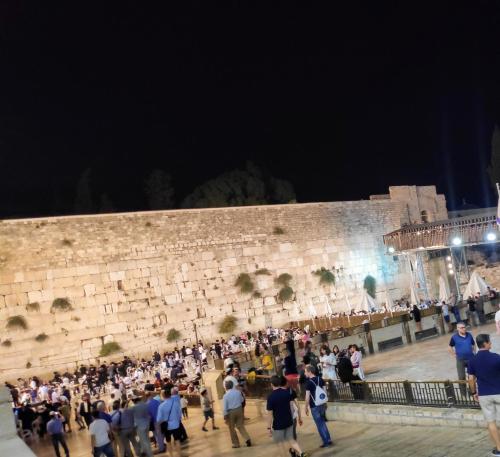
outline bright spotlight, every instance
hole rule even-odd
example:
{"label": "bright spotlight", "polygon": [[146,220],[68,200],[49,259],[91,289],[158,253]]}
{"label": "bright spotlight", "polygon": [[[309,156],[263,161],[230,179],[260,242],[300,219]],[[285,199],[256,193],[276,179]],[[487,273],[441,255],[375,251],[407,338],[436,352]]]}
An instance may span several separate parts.
{"label": "bright spotlight", "polygon": [[452,244],[456,246],[458,246],[462,244],[462,240],[461,238],[457,236],[452,239]]}
{"label": "bright spotlight", "polygon": [[453,264],[452,263],[448,263],[448,268],[451,269],[453,268]]}
{"label": "bright spotlight", "polygon": [[492,232],[488,232],[490,233],[487,233],[486,238],[489,241],[494,241],[498,238],[497,237],[496,233]]}
{"label": "bright spotlight", "polygon": [[388,248],[388,252],[392,254],[393,253],[395,252],[395,248],[391,246]]}
{"label": "bright spotlight", "polygon": [[451,275],[455,274],[454,273],[454,272],[451,268],[449,271],[450,276]]}
{"label": "bright spotlight", "polygon": [[447,256],[446,259],[447,261],[451,261],[451,256]]}

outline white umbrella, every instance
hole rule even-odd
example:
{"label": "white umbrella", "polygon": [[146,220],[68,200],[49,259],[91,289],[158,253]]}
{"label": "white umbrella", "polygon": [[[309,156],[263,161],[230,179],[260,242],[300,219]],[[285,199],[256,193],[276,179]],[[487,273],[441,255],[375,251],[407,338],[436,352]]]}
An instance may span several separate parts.
{"label": "white umbrella", "polygon": [[390,296],[389,291],[390,290],[386,289],[385,294],[385,301],[387,310],[392,312],[392,311],[394,304],[394,303],[391,297]]}
{"label": "white umbrella", "polygon": [[313,318],[317,317],[317,313],[315,308],[312,302],[313,301],[309,301],[308,307],[311,318]]}
{"label": "white umbrella", "polygon": [[327,313],[331,315],[332,313],[333,315],[333,311],[329,302],[328,297],[326,299],[326,303]]}
{"label": "white umbrella", "polygon": [[368,294],[366,290],[365,290],[362,296],[362,299],[360,304],[360,308],[361,310],[365,309],[366,311],[371,312],[372,310],[377,308],[377,305],[374,299]]}
{"label": "white umbrella", "polygon": [[478,293],[481,295],[487,295],[488,291],[487,289],[488,285],[475,270],[471,276],[468,284],[465,290],[463,297],[466,299],[470,296],[474,296]]}
{"label": "white umbrella", "polygon": [[412,283],[410,294],[411,292],[411,296],[410,298],[411,304],[418,305],[420,304],[420,300],[418,296],[418,293],[414,285]]}
{"label": "white umbrella", "polygon": [[446,303],[448,303],[450,298],[450,294],[448,286],[446,282],[442,276],[440,276],[438,281],[439,289],[439,299],[440,303],[444,301]]}

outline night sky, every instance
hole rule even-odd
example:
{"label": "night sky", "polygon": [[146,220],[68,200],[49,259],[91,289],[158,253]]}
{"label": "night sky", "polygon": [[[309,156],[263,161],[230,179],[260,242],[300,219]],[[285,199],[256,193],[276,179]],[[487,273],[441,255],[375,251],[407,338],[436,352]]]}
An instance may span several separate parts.
{"label": "night sky", "polygon": [[29,1],[3,1],[0,7],[0,218],[71,213],[78,178],[85,168],[92,168],[92,191],[108,193],[119,211],[144,209],[143,180],[154,167],[172,173],[178,199],[206,180],[253,161],[274,176],[292,181],[299,202],[367,199],[370,194],[386,193],[389,185],[434,183],[447,196],[449,210],[459,206],[463,199],[480,206],[497,204],[486,173],[493,125],[500,120],[500,1],[448,2],[402,2],[329,2],[330,9],[313,7],[313,3],[273,2],[163,2],[159,10],[145,2],[66,2],[61,8],[44,1],[36,8]]}

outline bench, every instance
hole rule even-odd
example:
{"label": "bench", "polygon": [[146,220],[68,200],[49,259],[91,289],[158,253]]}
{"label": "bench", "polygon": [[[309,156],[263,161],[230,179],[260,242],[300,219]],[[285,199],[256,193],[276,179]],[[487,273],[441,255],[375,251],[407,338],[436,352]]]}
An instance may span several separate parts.
{"label": "bench", "polygon": [[403,339],[400,335],[400,337],[398,337],[379,342],[378,345],[378,351],[382,351],[390,349],[404,345],[403,344]]}
{"label": "bench", "polygon": [[415,337],[416,341],[419,341],[425,339],[439,336],[438,332],[436,327],[431,327],[431,328],[420,331],[415,332]]}

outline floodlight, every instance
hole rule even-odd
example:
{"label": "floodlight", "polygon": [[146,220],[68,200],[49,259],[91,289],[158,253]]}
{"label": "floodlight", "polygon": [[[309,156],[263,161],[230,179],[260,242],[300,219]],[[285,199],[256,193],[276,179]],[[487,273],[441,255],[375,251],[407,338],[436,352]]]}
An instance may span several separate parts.
{"label": "floodlight", "polygon": [[496,233],[492,232],[488,232],[490,233],[487,233],[486,237],[487,241],[494,241],[498,238],[497,237]]}
{"label": "floodlight", "polygon": [[451,263],[452,262],[448,263],[448,268],[451,269],[453,268],[453,264]]}
{"label": "floodlight", "polygon": [[391,246],[388,248],[388,252],[392,254],[393,253],[395,252],[395,248]]}
{"label": "floodlight", "polygon": [[447,256],[446,259],[447,261],[451,261],[451,256]]}
{"label": "floodlight", "polygon": [[458,246],[462,244],[462,239],[459,237],[457,236],[452,239],[452,244],[456,246]]}

